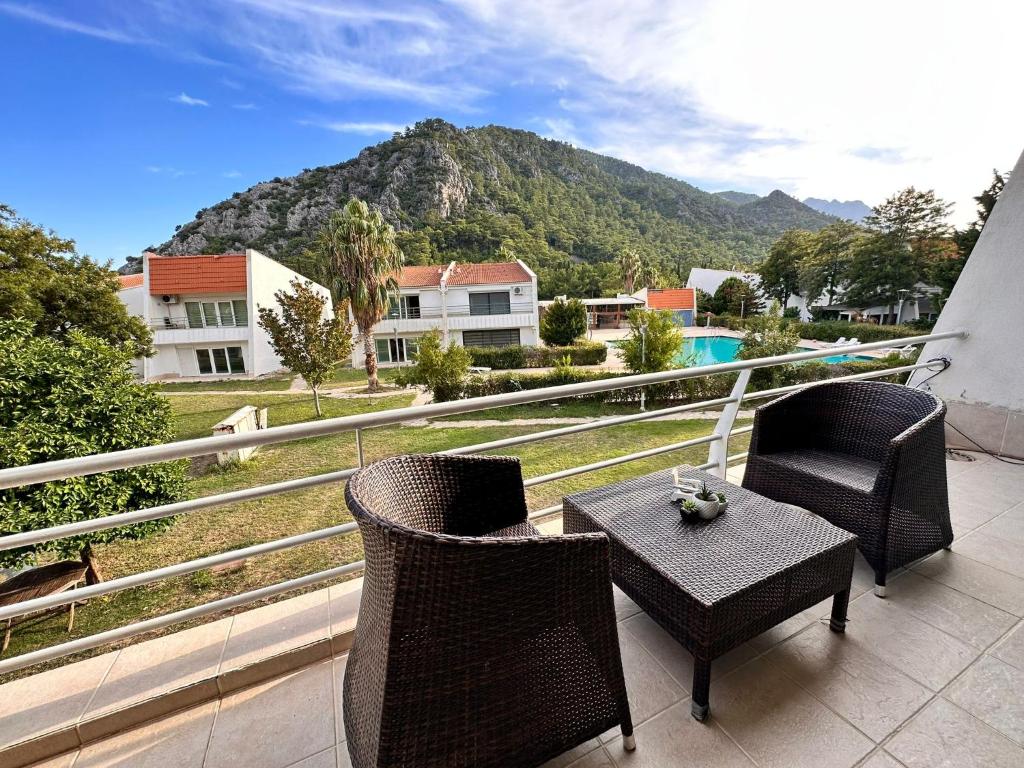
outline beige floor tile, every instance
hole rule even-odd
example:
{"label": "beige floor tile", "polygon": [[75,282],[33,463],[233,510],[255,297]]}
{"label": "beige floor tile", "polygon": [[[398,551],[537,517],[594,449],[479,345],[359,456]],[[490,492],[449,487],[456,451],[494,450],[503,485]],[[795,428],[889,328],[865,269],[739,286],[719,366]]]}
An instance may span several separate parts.
{"label": "beige floor tile", "polygon": [[311,756],[291,765],[287,768],[337,768],[338,755],[336,749],[333,747],[324,751]]}
{"label": "beige floor tile", "polygon": [[967,557],[948,552],[940,552],[914,566],[913,571],[936,580],[973,597],[1017,616],[1024,616],[1024,580],[1016,577]]}
{"label": "beige floor tile", "polygon": [[91,717],[146,700],[167,692],[216,675],[222,652],[232,619],[224,619],[123,648],[89,706],[86,716]]}
{"label": "beige floor tile", "polygon": [[[817,623],[823,612],[816,606],[799,613],[764,632],[751,640],[750,645],[760,653],[766,652],[796,634],[805,630],[813,624]],[[831,606],[831,598],[826,603]],[[829,609],[825,611],[826,615]]]}
{"label": "beige floor tile", "polygon": [[607,748],[618,768],[748,768],[754,765],[713,720],[703,723],[698,722],[690,715],[690,702],[680,702],[638,727],[634,732],[638,748],[632,752],[626,752],[621,745],[621,738],[611,742]]}
{"label": "beige floor tile", "polygon": [[1024,747],[1024,671],[991,656],[984,656],[948,688],[944,695],[960,707],[999,731],[1005,736]]}
{"label": "beige floor tile", "polygon": [[932,694],[928,689],[880,660],[854,636],[834,633],[821,623],[790,639],[769,653],[768,660],[778,665],[784,673],[874,740],[879,743],[929,700]]}
{"label": "beige floor tile", "polygon": [[543,764],[540,768],[566,768],[582,758],[597,750],[601,749],[601,745],[598,739],[591,739],[576,747]]}
{"label": "beige floor tile", "polygon": [[350,756],[345,745],[340,745],[337,748],[338,768],[352,768],[352,765]]}
{"label": "beige floor tile", "polygon": [[329,589],[331,625],[331,635],[338,635],[353,631],[355,627],[358,613],[362,590],[363,579],[359,578],[333,585]]}
{"label": "beige floor tile", "polygon": [[902,764],[889,754],[883,750],[879,750],[866,761],[862,764],[860,768],[905,768]]}
{"label": "beige floor tile", "polygon": [[979,528],[979,533],[1000,538],[1024,547],[1024,505],[1018,505],[989,521]]}
{"label": "beige floor tile", "polygon": [[28,768],[71,768],[78,755],[78,751],[74,751],[49,759],[45,761],[33,764]]}
{"label": "beige floor tile", "polygon": [[779,667],[762,657],[738,669],[711,687],[710,705],[712,717],[737,744],[762,768],[796,768],[826,764],[833,768],[851,767],[874,747],[871,741],[784,675]]}
{"label": "beige floor tile", "polygon": [[[619,624],[620,647],[626,684],[633,722],[639,724],[674,703],[688,696],[689,692],[676,683],[666,671],[644,647],[640,640],[628,630],[624,624]],[[618,727],[610,733],[619,734]]]}
{"label": "beige floor tile", "polygon": [[219,703],[213,701],[83,747],[76,763],[77,768],[164,768],[169,765],[178,768],[201,768]]}
{"label": "beige floor tile", "polygon": [[[687,695],[692,690],[693,672],[693,656],[659,625],[645,613],[640,613],[625,621],[623,625],[630,632],[668,673]],[[754,657],[757,653],[751,645],[745,644],[715,660],[712,664],[712,677],[717,678]]]}
{"label": "beige floor tile", "polygon": [[908,571],[892,579],[889,584],[886,601],[981,649],[985,649],[1006,632],[1018,620],[1015,616],[936,581]]}
{"label": "beige floor tile", "polygon": [[971,533],[954,543],[952,548],[954,553],[960,554],[1020,578],[1024,578],[1024,544],[1010,542],[994,536],[990,536],[979,530]]}
{"label": "beige floor tile", "polygon": [[845,633],[888,664],[935,691],[946,685],[980,654],[980,650],[938,629],[910,614],[900,606],[885,599],[880,599],[869,593],[851,603],[849,612],[850,620]]}
{"label": "beige floor tile", "polygon": [[309,755],[323,751],[335,743],[332,672],[332,664],[327,660],[300,671],[236,693],[223,699],[211,739],[205,768],[220,768],[239,767],[281,768]]}
{"label": "beige floor tile", "polygon": [[119,652],[115,651],[61,667],[18,679],[0,686],[0,747],[26,740],[32,737],[72,726],[78,721],[96,690],[114,662]]}
{"label": "beige floor tile", "polygon": [[1022,621],[991,651],[992,655],[1024,671],[1024,621]]}
{"label": "beige floor tile", "polygon": [[617,621],[622,621],[637,613],[641,610],[639,606],[623,592],[617,586],[613,586],[613,594]]}
{"label": "beige floor tile", "polygon": [[220,668],[221,672],[239,668],[260,660],[312,643],[329,635],[328,589],[321,589],[238,614],[234,617],[223,653]]}
{"label": "beige floor tile", "polygon": [[941,698],[937,698],[887,743],[886,750],[909,768],[1020,768],[1024,763],[1024,750],[963,710]]}
{"label": "beige floor tile", "polygon": [[569,765],[568,768],[616,768],[608,752],[603,748],[599,748],[582,757]]}
{"label": "beige floor tile", "polygon": [[347,736],[344,723],[343,692],[344,679],[348,658],[348,654],[334,658],[332,662],[333,688],[336,729],[336,740],[340,743],[347,741]]}

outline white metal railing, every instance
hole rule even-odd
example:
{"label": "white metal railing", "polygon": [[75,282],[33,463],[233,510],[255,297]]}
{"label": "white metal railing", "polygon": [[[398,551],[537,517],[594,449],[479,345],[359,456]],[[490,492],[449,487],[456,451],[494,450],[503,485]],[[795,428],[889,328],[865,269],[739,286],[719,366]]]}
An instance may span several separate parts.
{"label": "white metal railing", "polygon": [[[728,455],[728,438],[750,432],[752,427],[733,427],[736,416],[743,402],[773,397],[809,386],[804,384],[746,393],[751,371],[755,369],[901,345],[967,337],[966,331],[958,330],[908,338],[808,351],[766,358],[607,379],[470,399],[397,409],[271,428],[255,432],[202,438],[0,470],[0,490],[160,462],[343,432],[354,432],[359,466],[363,465],[362,430],[418,420],[735,372],[740,375],[728,397],[603,419],[451,449],[443,452],[452,455],[480,453],[593,430],[654,419],[695,410],[723,407],[714,431],[709,435],[639,451],[526,479],[523,484],[529,488],[561,479],[699,445],[709,445],[709,461],[699,466],[724,476],[729,464],[747,457],[745,453]],[[0,550],[8,550],[53,540],[334,483],[347,479],[359,469],[355,467],[323,474],[263,485],[99,518],[0,537]],[[358,526],[347,523],[135,574],[79,589],[0,607],[0,621],[145,584],[354,532]],[[362,561],[312,574],[0,661],[0,674],[269,597],[360,571]],[[834,381],[879,378],[947,364],[930,361],[830,379]],[[560,504],[531,512],[531,520],[559,513]]]}

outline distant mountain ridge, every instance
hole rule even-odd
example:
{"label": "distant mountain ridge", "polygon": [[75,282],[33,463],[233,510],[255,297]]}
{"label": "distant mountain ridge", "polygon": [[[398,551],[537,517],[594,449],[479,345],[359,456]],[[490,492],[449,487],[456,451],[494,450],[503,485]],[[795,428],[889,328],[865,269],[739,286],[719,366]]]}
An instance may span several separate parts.
{"label": "distant mountain ridge", "polygon": [[554,285],[591,294],[610,290],[616,255],[626,248],[635,248],[657,265],[670,282],[684,281],[690,267],[757,263],[780,232],[793,227],[817,229],[835,220],[778,191],[738,203],[701,190],[685,182],[526,131],[496,126],[460,129],[438,118],[424,121],[342,163],[305,170],[296,176],[265,181],[201,211],[156,250],[162,253],[226,252],[252,247],[303,271],[303,254],[330,213],[355,195],[378,206],[387,220],[395,226],[408,264],[436,263],[456,259],[474,262],[519,256],[539,273],[544,294]]}
{"label": "distant mountain ridge", "polygon": [[813,209],[826,214],[858,223],[872,213],[872,208],[860,200],[840,201],[835,199],[827,200],[811,197],[803,199],[803,204]]}

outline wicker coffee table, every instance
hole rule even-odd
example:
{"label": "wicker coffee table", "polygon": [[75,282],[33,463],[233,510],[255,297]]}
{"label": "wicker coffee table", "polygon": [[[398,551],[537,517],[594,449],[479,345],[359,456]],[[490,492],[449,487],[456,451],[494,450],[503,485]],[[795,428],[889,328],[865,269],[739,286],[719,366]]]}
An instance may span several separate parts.
{"label": "wicker coffee table", "polygon": [[672,473],[667,470],[563,498],[565,533],[604,531],[610,538],[613,582],[694,655],[692,715],[701,722],[708,716],[711,661],[790,617],[834,595],[830,626],[836,632],[844,632],[857,537],[822,519],[768,499],[699,470],[680,467],[680,476],[706,482],[710,489],[727,494],[729,508],[712,522],[682,523],[677,504],[671,501]]}

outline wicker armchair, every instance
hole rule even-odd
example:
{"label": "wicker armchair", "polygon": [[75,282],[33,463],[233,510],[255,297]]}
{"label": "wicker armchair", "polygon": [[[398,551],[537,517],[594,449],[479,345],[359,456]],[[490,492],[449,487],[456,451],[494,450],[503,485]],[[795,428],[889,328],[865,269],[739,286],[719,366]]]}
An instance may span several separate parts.
{"label": "wicker armchair", "polygon": [[953,537],[949,515],[944,448],[944,404],[931,394],[899,385],[867,381],[822,383],[780,398],[757,409],[742,486],[773,499],[800,506],[859,536],[859,549],[875,572],[876,594],[884,598],[887,573],[951,544]]}
{"label": "wicker armchair", "polygon": [[519,460],[513,458],[418,455],[389,458],[363,468],[350,479],[345,497],[363,536],[366,568],[357,628],[344,679],[343,713],[353,768],[536,766],[615,726],[621,726],[627,748],[632,748],[632,727],[619,650],[611,584],[609,544],[604,534],[541,536],[528,521]]}

